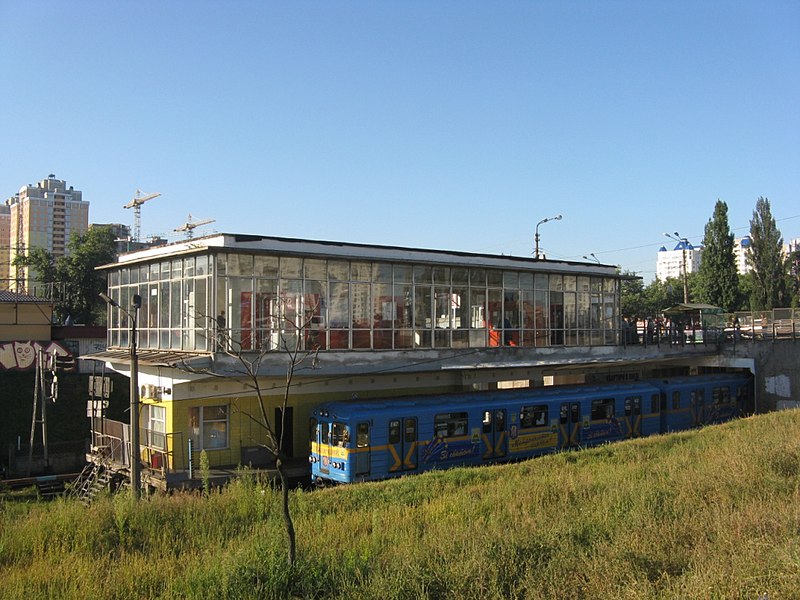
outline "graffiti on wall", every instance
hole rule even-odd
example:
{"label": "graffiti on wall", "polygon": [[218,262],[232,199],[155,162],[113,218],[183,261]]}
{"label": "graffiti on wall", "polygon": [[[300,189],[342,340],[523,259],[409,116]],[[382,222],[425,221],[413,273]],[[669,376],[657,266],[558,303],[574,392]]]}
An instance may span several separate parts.
{"label": "graffiti on wall", "polygon": [[41,351],[48,362],[46,364],[49,369],[53,360],[57,360],[60,364],[62,359],[73,359],[72,354],[63,346],[57,342],[14,341],[12,342],[0,343],[0,371],[23,371],[32,370],[35,365],[37,353]]}

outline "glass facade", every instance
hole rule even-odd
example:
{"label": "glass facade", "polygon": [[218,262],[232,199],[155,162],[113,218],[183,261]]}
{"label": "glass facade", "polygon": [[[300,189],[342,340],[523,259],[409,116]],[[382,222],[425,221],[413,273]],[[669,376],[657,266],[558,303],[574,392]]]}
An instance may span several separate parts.
{"label": "glass facade", "polygon": [[[618,340],[619,290],[617,278],[475,267],[260,255],[240,253],[215,253],[165,259],[143,264],[114,267],[109,274],[109,295],[123,307],[129,307],[135,293],[143,298],[138,323],[140,349],[212,352],[225,342],[245,351],[294,349],[296,345],[309,350],[392,350],[444,348],[527,347],[613,345]],[[110,347],[128,347],[129,324],[123,312],[111,308],[108,333]]]}

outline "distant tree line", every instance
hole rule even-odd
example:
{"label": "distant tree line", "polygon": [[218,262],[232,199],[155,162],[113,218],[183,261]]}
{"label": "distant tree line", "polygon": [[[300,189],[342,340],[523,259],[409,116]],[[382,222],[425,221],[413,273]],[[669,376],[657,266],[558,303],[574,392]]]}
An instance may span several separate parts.
{"label": "distant tree line", "polygon": [[[703,244],[704,248],[699,271],[687,275],[690,302],[708,304],[721,307],[727,312],[744,311],[762,311],[779,308],[800,306],[800,250],[785,256],[783,252],[783,238],[772,215],[769,199],[759,196],[750,223],[750,245],[746,250],[746,259],[751,270],[746,274],[738,274],[734,249],[734,236],[729,227],[727,203],[717,200],[712,217],[705,226]],[[675,277],[664,281],[657,279],[645,286],[636,273],[626,272],[629,277],[622,282],[621,309],[623,316],[642,317],[657,315],[665,308],[684,302],[683,282]]]}

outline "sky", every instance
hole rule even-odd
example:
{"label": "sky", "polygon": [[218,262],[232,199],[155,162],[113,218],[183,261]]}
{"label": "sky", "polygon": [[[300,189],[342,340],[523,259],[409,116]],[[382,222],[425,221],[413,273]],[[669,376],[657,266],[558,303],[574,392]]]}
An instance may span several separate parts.
{"label": "sky", "polygon": [[780,1],[388,1],[356,2],[180,1],[0,0],[0,69],[5,91],[0,97],[0,201],[51,174],[80,190],[90,205],[90,222],[134,224],[133,211],[122,208],[140,191],[162,195],[142,205],[141,234],[184,239],[175,229],[188,221],[215,220],[194,230],[195,235],[226,232],[532,257],[537,223],[560,214],[564,218],[539,224],[540,250],[549,259],[582,261],[585,255],[653,279],[658,248],[676,245],[663,232],[675,232],[698,245],[718,199],[728,204],[730,228],[737,237],[747,234],[757,198],[767,197],[784,239],[800,238],[800,1]]}

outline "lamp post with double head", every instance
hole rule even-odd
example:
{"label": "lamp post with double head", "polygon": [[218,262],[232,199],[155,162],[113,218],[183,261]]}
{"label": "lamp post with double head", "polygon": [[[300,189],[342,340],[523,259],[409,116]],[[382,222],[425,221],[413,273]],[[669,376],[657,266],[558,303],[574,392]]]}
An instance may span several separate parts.
{"label": "lamp post with double head", "polygon": [[543,224],[552,220],[561,220],[563,216],[559,214],[553,217],[549,217],[542,220],[537,223],[535,227],[535,247],[534,256],[537,261],[540,257],[539,250],[539,246],[540,236],[538,231],[539,225]]}
{"label": "lamp post with double head", "polygon": [[100,297],[111,307],[118,308],[128,316],[130,331],[129,347],[130,353],[130,450],[129,454],[130,462],[131,489],[132,497],[136,499],[140,498],[141,484],[139,420],[138,360],[136,341],[137,337],[137,316],[142,303],[140,294],[133,295],[131,307],[132,312],[123,307],[115,300],[104,293],[100,293]]}
{"label": "lamp post with double head", "polygon": [[664,232],[665,236],[680,243],[682,250],[682,269],[684,293],[684,303],[688,304],[689,301],[687,266],[687,257],[686,255],[687,247],[689,243],[687,238],[683,237],[682,238],[677,231],[672,234]]}

